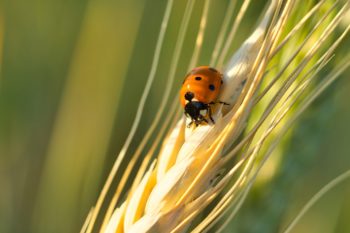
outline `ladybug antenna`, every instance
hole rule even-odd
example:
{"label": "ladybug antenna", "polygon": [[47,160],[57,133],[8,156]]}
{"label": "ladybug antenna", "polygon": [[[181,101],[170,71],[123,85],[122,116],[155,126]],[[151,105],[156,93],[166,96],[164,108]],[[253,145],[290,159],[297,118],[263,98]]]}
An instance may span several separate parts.
{"label": "ladybug antenna", "polygon": [[194,94],[191,92],[186,92],[184,98],[185,96],[185,99],[189,101],[190,103],[193,98],[194,98]]}

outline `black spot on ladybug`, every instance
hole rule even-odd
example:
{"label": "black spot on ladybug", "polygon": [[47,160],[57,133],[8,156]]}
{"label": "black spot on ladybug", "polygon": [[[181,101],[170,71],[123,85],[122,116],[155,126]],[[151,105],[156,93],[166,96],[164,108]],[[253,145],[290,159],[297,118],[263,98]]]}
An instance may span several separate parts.
{"label": "black spot on ladybug", "polygon": [[219,72],[217,70],[211,67],[209,67],[209,71],[210,70],[216,73]]}
{"label": "black spot on ladybug", "polygon": [[190,101],[194,98],[194,94],[191,92],[186,92],[184,97],[185,97],[186,100]]}
{"label": "black spot on ladybug", "polygon": [[221,84],[223,84],[223,81],[221,79]]}
{"label": "black spot on ladybug", "polygon": [[213,91],[215,90],[215,86],[212,84],[210,84],[209,87],[210,90]]}
{"label": "black spot on ladybug", "polygon": [[243,86],[244,86],[247,80],[246,79],[242,81],[241,84]]}
{"label": "black spot on ladybug", "polygon": [[200,77],[195,77],[195,80],[199,81],[203,78]]}

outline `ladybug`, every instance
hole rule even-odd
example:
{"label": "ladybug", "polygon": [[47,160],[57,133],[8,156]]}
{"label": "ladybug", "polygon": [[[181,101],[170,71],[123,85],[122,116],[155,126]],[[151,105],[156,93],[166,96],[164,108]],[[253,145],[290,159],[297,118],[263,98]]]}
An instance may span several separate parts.
{"label": "ladybug", "polygon": [[[213,68],[208,66],[201,66],[195,68],[189,72],[185,78],[182,87],[180,91],[180,100],[184,110],[186,116],[190,117],[191,121],[188,126],[189,128],[193,123],[197,126],[203,123],[203,122],[208,123],[208,117],[212,123],[215,123],[212,117],[212,111],[211,106],[215,104],[220,91],[221,86],[223,83],[222,78],[223,76],[220,72]],[[220,101],[218,103],[227,104]]]}

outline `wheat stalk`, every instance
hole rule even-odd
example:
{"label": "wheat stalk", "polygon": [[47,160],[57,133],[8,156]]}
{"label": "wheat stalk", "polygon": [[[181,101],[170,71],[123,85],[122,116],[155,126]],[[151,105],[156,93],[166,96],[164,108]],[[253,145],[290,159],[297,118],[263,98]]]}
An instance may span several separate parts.
{"label": "wheat stalk", "polygon": [[[180,113],[174,101],[151,149],[147,152],[125,199],[121,203],[120,196],[133,169],[164,110],[170,93],[190,17],[195,1],[188,1],[176,45],[164,98],[154,121],[142,142],[126,168],[104,215],[100,212],[102,205],[133,137],[143,110],[144,102],[149,92],[157,67],[162,43],[173,4],[170,0],[167,6],[159,37],[152,67],[133,127],[125,145],[119,154],[95,207],[91,211],[81,232],[90,232],[95,228],[98,215],[102,214],[102,224],[99,228],[101,232],[207,232],[230,210],[232,211],[218,231],[222,231],[228,222],[237,213],[262,167],[282,137],[305,109],[350,63],[345,63],[336,68],[337,72],[329,74],[317,87],[310,87],[320,70],[324,68],[331,59],[336,48],[348,32],[348,26],[331,46],[322,52],[321,48],[328,42],[347,10],[347,4],[334,3],[316,23],[298,46],[292,45],[295,49],[275,75],[269,74],[268,69],[278,54],[285,49],[296,34],[316,14],[326,1],[321,1],[308,11],[289,32],[285,34],[285,29],[296,5],[294,0],[277,0],[271,2],[261,21],[253,33],[241,46],[223,69],[224,75],[224,84],[219,99],[230,105],[215,107],[213,117],[216,123],[212,125],[203,125],[194,129],[187,127],[186,117],[177,117]],[[248,0],[243,2],[231,30],[228,34],[225,46],[223,43],[235,2],[230,2],[210,63],[222,67],[231,44],[250,2]],[[210,1],[204,1],[202,17],[190,66],[197,64],[203,39]],[[250,114],[268,94],[270,99],[264,111],[242,139],[238,140],[245,128]],[[208,214],[192,225],[193,221],[207,208],[209,204],[213,205]],[[163,141],[160,152],[156,155],[156,148],[171,121],[172,123]],[[296,57],[301,58],[298,64],[294,65]],[[269,82],[266,87],[262,89],[262,82]],[[269,94],[273,88],[277,89],[274,94]],[[310,95],[304,96],[306,90],[310,91]],[[311,46],[307,47],[311,40],[314,40]],[[157,159],[151,160],[154,155]]]}

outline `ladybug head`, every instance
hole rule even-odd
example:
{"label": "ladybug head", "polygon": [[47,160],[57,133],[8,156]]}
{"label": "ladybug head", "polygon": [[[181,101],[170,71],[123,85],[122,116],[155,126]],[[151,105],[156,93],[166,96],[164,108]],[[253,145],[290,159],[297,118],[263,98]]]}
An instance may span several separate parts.
{"label": "ladybug head", "polygon": [[190,92],[186,92],[184,98],[185,96],[185,99],[189,101],[190,103],[194,97],[194,93]]}
{"label": "ladybug head", "polygon": [[205,117],[208,111],[208,105],[201,102],[196,101],[192,101],[188,100],[190,101],[185,105],[184,111],[185,110],[186,115],[190,116],[190,117],[196,124],[200,124],[201,122],[206,121],[204,117]]}

